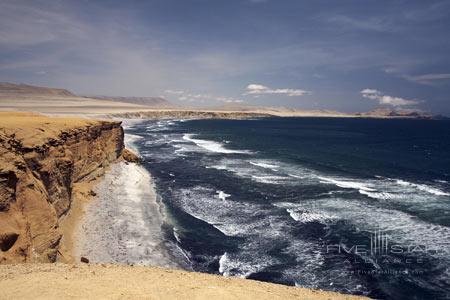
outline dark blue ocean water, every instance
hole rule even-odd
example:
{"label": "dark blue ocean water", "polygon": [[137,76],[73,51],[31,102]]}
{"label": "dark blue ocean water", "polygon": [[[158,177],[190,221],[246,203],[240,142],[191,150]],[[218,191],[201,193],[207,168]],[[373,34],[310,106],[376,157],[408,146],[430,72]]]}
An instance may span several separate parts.
{"label": "dark blue ocean water", "polygon": [[274,118],[257,120],[144,121],[127,129],[144,160],[144,164],[155,179],[157,191],[168,215],[163,230],[167,240],[184,253],[179,258],[188,267],[197,271],[241,277],[284,284],[366,295],[383,299],[450,299],[450,121],[442,121],[309,118]]}

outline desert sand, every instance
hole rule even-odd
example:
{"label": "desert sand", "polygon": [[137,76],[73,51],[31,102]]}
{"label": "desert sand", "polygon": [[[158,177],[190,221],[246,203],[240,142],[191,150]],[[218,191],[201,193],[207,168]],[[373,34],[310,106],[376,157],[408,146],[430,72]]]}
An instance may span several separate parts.
{"label": "desert sand", "polygon": [[0,127],[5,134],[8,135],[14,134],[16,138],[22,142],[24,146],[31,147],[42,144],[52,138],[56,138],[61,132],[93,125],[100,124],[98,121],[86,119],[64,117],[66,118],[50,118],[37,113],[27,112],[10,112],[0,111]]}
{"label": "desert sand", "polygon": [[262,300],[287,299],[317,300],[322,299],[336,300],[345,299],[367,299],[367,298],[286,286],[236,278],[228,278],[212,275],[151,267],[114,265],[80,265],[58,264],[29,264],[27,265],[0,265],[0,299],[7,299],[195,299],[199,300],[222,299]]}

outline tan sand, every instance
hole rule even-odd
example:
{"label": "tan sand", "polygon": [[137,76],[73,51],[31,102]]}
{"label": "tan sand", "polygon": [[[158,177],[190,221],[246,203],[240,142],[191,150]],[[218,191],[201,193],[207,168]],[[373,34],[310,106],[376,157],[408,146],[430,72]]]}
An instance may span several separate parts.
{"label": "tan sand", "polygon": [[0,265],[0,299],[195,299],[199,300],[222,299],[260,300],[291,299],[323,299],[337,300],[344,299],[367,299],[367,298],[279,285],[235,278],[225,278],[220,276],[151,267],[115,265],[77,265],[55,264],[31,264],[26,265]]}
{"label": "tan sand", "polygon": [[73,263],[78,262],[80,258],[76,250],[75,250],[82,237],[79,235],[78,228],[83,219],[85,214],[86,206],[92,201],[93,194],[92,192],[99,183],[102,182],[103,177],[100,177],[88,182],[75,183],[72,196],[73,197],[71,207],[68,213],[60,220],[59,225],[62,231],[63,236],[61,241],[60,250],[60,256],[58,256],[58,261],[66,263]]}

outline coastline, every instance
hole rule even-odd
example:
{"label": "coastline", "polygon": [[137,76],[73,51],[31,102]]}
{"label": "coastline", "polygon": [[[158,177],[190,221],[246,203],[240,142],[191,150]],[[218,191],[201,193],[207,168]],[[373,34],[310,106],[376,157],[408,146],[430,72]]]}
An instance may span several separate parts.
{"label": "coastline", "polygon": [[94,188],[96,195],[84,208],[85,212],[75,229],[78,243],[74,245],[74,253],[77,260],[81,257],[86,257],[93,263],[138,264],[174,268],[179,268],[167,250],[161,228],[164,221],[164,217],[156,200],[156,194],[151,176],[143,167],[136,164],[121,161],[112,165],[100,182]]}
{"label": "coastline", "polygon": [[[77,216],[78,220],[72,230],[72,234],[76,237],[77,243],[73,244],[71,249],[76,261],[80,261],[81,257],[87,258],[93,263],[133,264],[165,267],[175,269],[190,269],[187,265],[182,263],[184,256],[178,248],[165,240],[162,228],[166,218],[162,204],[158,202],[154,183],[151,174],[141,164],[125,161],[123,159],[111,165],[99,181],[95,183],[93,198],[81,205],[83,213]],[[139,157],[138,150],[133,143],[142,137],[125,134],[124,139],[125,149]],[[143,120],[122,120],[123,128],[125,128]]]}
{"label": "coastline", "polygon": [[[31,255],[22,260],[14,260],[0,265],[0,286],[4,296],[9,295],[17,299],[40,296],[46,299],[58,299],[62,297],[86,297],[87,293],[93,297],[110,297],[112,292],[124,297],[144,297],[154,293],[163,298],[192,297],[203,299],[219,296],[224,299],[243,299],[243,294],[250,299],[283,299],[301,297],[305,299],[357,299],[361,297],[274,284],[195,272],[178,271],[173,269],[190,269],[178,264],[177,251],[181,251],[165,243],[161,227],[165,217],[158,201],[151,175],[143,166],[125,161],[123,153],[125,146],[136,152],[133,141],[137,136],[125,135],[125,142],[120,122],[110,122],[74,119],[69,131],[51,131],[52,125],[59,122],[67,127],[68,118],[51,118],[35,115],[19,114],[13,118],[24,118],[12,130],[20,132],[21,144],[32,142],[29,147],[40,154],[44,146],[46,168],[54,175],[70,178],[70,197],[61,199],[70,202],[60,218],[54,217],[50,218],[52,228],[57,230],[57,244],[51,243],[46,249],[54,250],[57,264],[39,264],[48,261]],[[25,220],[32,217],[33,222],[47,222],[49,218],[41,213],[55,214],[51,200],[41,199],[48,206],[37,207],[35,215],[24,215]],[[60,191],[62,181],[37,181],[26,187],[32,190],[34,186],[42,187],[42,195],[51,195],[49,191]],[[33,180],[42,180],[41,165],[27,165],[31,170],[24,175],[17,170],[18,176],[35,176]],[[70,165],[75,167],[75,173],[68,173],[65,164],[58,170],[58,161],[65,162],[70,161]],[[81,148],[77,148],[71,143],[66,143],[66,134],[72,134],[79,139],[72,140]],[[104,144],[98,144],[92,153],[92,139],[100,138],[101,143],[109,142],[107,149]],[[32,194],[24,194],[18,204],[33,199]],[[86,256],[92,264],[80,264],[80,256]],[[96,132],[92,132],[88,122],[94,122]],[[10,167],[6,155],[3,167]],[[16,212],[15,203],[11,201],[12,213]],[[64,152],[67,158],[61,161],[60,154]],[[147,265],[146,267],[132,267],[137,264]],[[94,263],[114,263],[107,266]],[[37,238],[42,238],[42,233],[36,233]],[[149,266],[148,265],[166,267],[163,269]],[[37,157],[40,164],[45,161]],[[48,234],[45,227],[41,232]],[[15,264],[19,262],[29,262],[26,264]],[[23,289],[24,284],[31,288]]]}

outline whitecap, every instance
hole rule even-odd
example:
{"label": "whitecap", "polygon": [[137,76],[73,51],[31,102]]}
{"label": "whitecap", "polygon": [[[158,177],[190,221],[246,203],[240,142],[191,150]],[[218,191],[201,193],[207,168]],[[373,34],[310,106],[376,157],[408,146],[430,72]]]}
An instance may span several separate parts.
{"label": "whitecap", "polygon": [[232,254],[225,252],[219,260],[219,271],[222,275],[226,277],[233,276],[244,278],[246,278],[252,274],[258,272],[271,265],[277,263],[277,260],[267,255],[263,255],[255,256],[253,251],[243,250],[245,251],[237,254]]}
{"label": "whitecap", "polygon": [[364,190],[359,190],[359,193],[363,194],[371,198],[375,199],[386,200],[390,200],[394,199],[399,200],[404,199],[405,195],[401,194],[397,194],[389,192],[372,192]]}
{"label": "whitecap", "polygon": [[288,174],[289,176],[295,178],[300,179],[304,179],[310,177],[308,176],[303,176],[292,174]]}
{"label": "whitecap", "polygon": [[229,168],[225,165],[215,165],[211,166],[207,166],[204,168],[211,168],[219,170],[226,170]]}
{"label": "whitecap", "polygon": [[222,144],[217,142],[199,139],[197,139],[191,138],[195,135],[191,134],[185,134],[183,137],[184,140],[191,142],[202,148],[212,152],[228,154],[250,154],[253,152],[246,150],[234,150],[226,149]]}
{"label": "whitecap", "polygon": [[249,161],[249,163],[255,166],[262,167],[260,168],[270,169],[274,171],[278,171],[279,165],[267,163],[265,162],[261,162]]}
{"label": "whitecap", "polygon": [[284,184],[287,179],[288,179],[287,177],[279,176],[260,176],[252,175],[251,178],[256,181],[261,183],[272,184]]}
{"label": "whitecap", "polygon": [[321,183],[332,184],[342,188],[356,189],[366,191],[373,191],[371,192],[377,191],[369,184],[351,180],[339,179],[332,178],[321,176],[317,176],[317,178],[321,180]]}
{"label": "whitecap", "polygon": [[399,179],[398,179],[394,181],[396,182],[396,183],[403,186],[407,186],[412,187],[425,192],[438,196],[450,196],[450,193],[447,193],[441,190],[431,186],[423,184],[419,184],[413,183]]}
{"label": "whitecap", "polygon": [[331,222],[335,217],[322,213],[312,212],[299,209],[289,208],[285,210],[287,211],[293,220],[303,223],[318,222],[324,224]]}
{"label": "whitecap", "polygon": [[145,138],[139,135],[130,134],[126,134],[124,135],[124,139],[125,147],[127,148],[133,152],[137,154],[139,153],[138,149],[136,145],[136,142]]}
{"label": "whitecap", "polygon": [[227,198],[231,196],[231,195],[226,193],[222,191],[216,191],[217,195],[218,193],[218,198],[222,200],[223,201],[227,200],[225,199]]}

